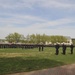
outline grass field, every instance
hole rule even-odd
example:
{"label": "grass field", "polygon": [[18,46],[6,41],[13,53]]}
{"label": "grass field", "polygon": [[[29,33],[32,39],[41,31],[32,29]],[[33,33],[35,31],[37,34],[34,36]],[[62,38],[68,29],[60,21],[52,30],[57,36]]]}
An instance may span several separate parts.
{"label": "grass field", "polygon": [[44,51],[41,51],[39,52],[38,48],[30,49],[19,49],[21,48],[17,49],[13,49],[9,48],[10,49],[6,48],[7,49],[0,49],[0,75],[4,75],[14,73],[22,72],[26,72],[36,70],[44,69],[53,67],[60,66],[62,65],[75,63],[75,50],[73,55],[70,54],[70,48],[67,48],[66,53],[66,55],[62,55],[61,52],[62,54],[62,50],[60,47],[59,51],[59,55],[55,55],[55,48],[44,48]]}

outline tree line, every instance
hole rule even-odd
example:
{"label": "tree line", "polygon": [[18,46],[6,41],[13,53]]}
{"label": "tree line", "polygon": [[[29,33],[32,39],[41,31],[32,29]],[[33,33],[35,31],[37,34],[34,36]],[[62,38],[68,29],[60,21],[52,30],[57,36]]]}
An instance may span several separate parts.
{"label": "tree line", "polygon": [[47,42],[56,43],[57,42],[62,43],[63,42],[67,42],[67,38],[63,36],[58,35],[54,35],[50,36],[45,34],[39,35],[41,34],[33,34],[29,35],[29,34],[26,36],[23,35],[15,32],[15,33],[8,34],[5,38],[5,40],[9,42],[10,43],[20,43],[18,42],[23,43],[30,43],[37,44],[41,43],[45,44]]}

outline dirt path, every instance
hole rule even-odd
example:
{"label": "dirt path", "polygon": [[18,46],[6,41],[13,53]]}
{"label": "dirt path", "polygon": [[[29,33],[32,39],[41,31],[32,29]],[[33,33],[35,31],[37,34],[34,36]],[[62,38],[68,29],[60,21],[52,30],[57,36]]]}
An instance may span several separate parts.
{"label": "dirt path", "polygon": [[67,65],[53,68],[41,70],[29,72],[18,73],[14,74],[8,74],[11,75],[75,75],[75,64],[70,64],[72,65]]}

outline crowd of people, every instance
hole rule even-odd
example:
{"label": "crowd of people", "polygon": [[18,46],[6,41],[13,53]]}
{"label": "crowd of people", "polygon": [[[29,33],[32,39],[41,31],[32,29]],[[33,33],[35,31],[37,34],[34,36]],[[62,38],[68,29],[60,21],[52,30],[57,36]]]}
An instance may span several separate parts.
{"label": "crowd of people", "polygon": [[[66,53],[67,47],[71,48],[70,49],[70,54],[73,54],[73,50],[74,46],[73,43],[69,45],[66,45],[64,42],[61,46],[59,43],[55,43],[57,44],[52,47],[55,47],[56,51],[55,50],[55,55],[58,55],[59,53],[59,48],[62,47],[62,54],[65,55]],[[43,46],[39,45],[39,51],[44,51],[44,46],[42,45]]]}
{"label": "crowd of people", "polygon": [[0,44],[0,48],[17,48],[28,49],[39,48],[39,51],[44,51],[44,47],[55,47],[56,51],[57,52],[54,54],[58,55],[59,53],[59,48],[62,47],[62,54],[65,55],[66,54],[66,50],[68,46],[70,49],[70,54],[73,54],[73,50],[74,46],[73,43],[70,45],[66,45],[64,42],[62,45],[58,43],[54,44],[56,45],[50,45],[38,44]]}
{"label": "crowd of people", "polygon": [[[66,54],[66,50],[67,46],[64,42],[61,46],[62,48],[62,54],[65,55]],[[57,42],[55,46],[56,50],[56,53],[54,54],[58,55],[59,54],[59,50],[60,46]],[[72,43],[70,46],[69,44],[70,50],[70,54],[73,54],[73,50],[74,46]]]}

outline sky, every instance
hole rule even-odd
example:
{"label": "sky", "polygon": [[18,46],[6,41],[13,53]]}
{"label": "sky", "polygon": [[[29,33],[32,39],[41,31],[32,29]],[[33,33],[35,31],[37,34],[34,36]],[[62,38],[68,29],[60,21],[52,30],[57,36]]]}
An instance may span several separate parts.
{"label": "sky", "polygon": [[29,34],[29,35],[34,34],[39,34],[43,35],[41,34],[51,35],[55,35],[70,36],[71,38],[75,38],[75,0],[0,0],[0,39],[4,39],[8,34],[16,32],[20,34],[23,34],[25,36]]}

